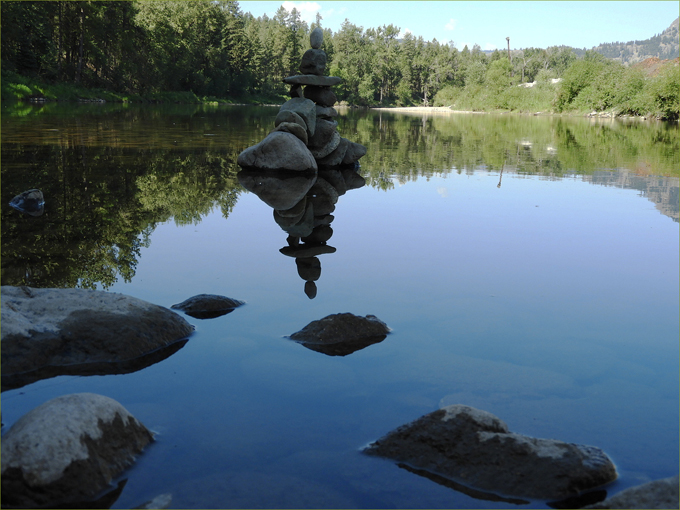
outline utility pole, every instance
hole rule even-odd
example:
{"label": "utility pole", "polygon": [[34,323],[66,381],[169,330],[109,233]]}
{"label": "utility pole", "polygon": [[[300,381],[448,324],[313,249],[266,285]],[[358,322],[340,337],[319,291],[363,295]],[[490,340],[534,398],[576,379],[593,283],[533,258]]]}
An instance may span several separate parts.
{"label": "utility pole", "polygon": [[[510,51],[510,37],[506,37],[506,39],[508,46],[508,58],[511,65],[512,63],[512,61]],[[515,76],[514,75],[514,70],[511,69],[511,77]]]}

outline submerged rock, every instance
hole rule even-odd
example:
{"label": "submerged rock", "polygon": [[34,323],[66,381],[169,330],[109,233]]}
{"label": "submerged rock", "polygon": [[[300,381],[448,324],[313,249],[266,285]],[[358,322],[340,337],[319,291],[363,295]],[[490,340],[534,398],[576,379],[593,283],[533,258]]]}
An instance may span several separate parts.
{"label": "submerged rock", "polygon": [[363,450],[366,454],[384,457],[445,477],[472,488],[508,496],[555,500],[576,496],[583,492],[610,482],[617,478],[616,469],[607,455],[599,448],[531,437],[509,432],[506,424],[497,417],[487,412],[462,405],[452,405],[426,415],[409,424],[399,427]]}
{"label": "submerged rock", "polygon": [[180,303],[171,306],[172,309],[178,309],[195,318],[202,319],[215,318],[229,313],[246,302],[219,295],[207,294],[201,294],[192,297]]}
{"label": "submerged rock", "polygon": [[364,348],[375,343],[381,342],[390,331],[386,324],[373,315],[368,315],[364,317],[354,315],[350,313],[341,313],[328,316],[322,319],[312,322],[299,331],[290,335],[290,338],[313,350],[329,355],[338,355],[343,356]]}
{"label": "submerged rock", "polygon": [[[107,397],[90,393],[82,393],[58,397],[43,404],[20,418],[2,438],[2,506],[36,508],[61,506],[65,508],[76,508],[75,503],[92,500],[111,483],[114,479],[134,462],[136,456],[154,439],[149,430],[116,401]],[[75,506],[63,506],[70,502]]]}
{"label": "submerged rock", "polygon": [[637,486],[629,488],[599,503],[584,508],[605,509],[669,509],[680,508],[680,502],[679,475],[650,482]]}
{"label": "submerged rock", "polygon": [[31,189],[16,196],[10,201],[9,205],[21,212],[33,216],[41,216],[44,212],[44,205],[45,203],[43,193],[38,189]]}
{"label": "submerged rock", "polygon": [[79,289],[37,289],[26,287],[1,286],[1,318],[2,380],[3,386],[17,387],[13,378],[18,378],[24,383],[61,374],[117,373],[117,363],[130,363],[186,339],[193,331],[193,326],[175,312],[133,297],[108,292]]}

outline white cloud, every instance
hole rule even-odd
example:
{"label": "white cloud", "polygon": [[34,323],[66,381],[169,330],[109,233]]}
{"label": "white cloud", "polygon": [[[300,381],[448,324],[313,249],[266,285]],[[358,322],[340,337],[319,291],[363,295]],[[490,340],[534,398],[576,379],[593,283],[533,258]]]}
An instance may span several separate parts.
{"label": "white cloud", "polygon": [[284,1],[282,4],[283,8],[289,12],[290,12],[295,8],[300,14],[301,19],[309,24],[315,21],[316,13],[321,10],[321,6],[319,3],[306,1],[307,2],[300,2]]}
{"label": "white cloud", "polygon": [[412,32],[409,28],[405,28],[401,30],[398,36],[399,38],[403,38],[408,33],[412,34]]}
{"label": "white cloud", "polygon": [[457,22],[455,19],[452,18],[445,24],[445,28],[448,30],[452,31],[455,29]]}
{"label": "white cloud", "polygon": [[448,189],[445,187],[438,187],[437,190],[437,192],[441,197],[446,198],[448,197]]}

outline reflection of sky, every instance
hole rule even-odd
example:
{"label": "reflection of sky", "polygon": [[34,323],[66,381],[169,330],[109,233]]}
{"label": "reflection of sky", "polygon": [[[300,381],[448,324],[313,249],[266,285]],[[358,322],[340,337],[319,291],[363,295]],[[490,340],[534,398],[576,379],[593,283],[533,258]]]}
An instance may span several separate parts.
{"label": "reflection of sky", "polygon": [[[111,288],[167,307],[198,293],[217,293],[248,302],[223,318],[193,322],[198,330],[184,349],[165,361],[137,374],[88,378],[56,378],[5,395],[17,407],[2,415],[7,424],[40,401],[67,391],[96,391],[116,398],[162,435],[134,473],[119,504],[139,504],[148,491],[174,492],[178,507],[208,507],[229,497],[240,505],[282,506],[282,493],[291,494],[290,506],[428,507],[491,508],[493,504],[470,499],[386,463],[356,455],[356,449],[399,425],[446,404],[463,403],[498,414],[516,432],[599,446],[612,456],[621,475],[618,489],[678,472],[678,225],[636,191],[588,184],[579,178],[556,180],[505,174],[499,190],[498,175],[480,172],[406,183],[386,192],[365,186],[339,197],[329,242],[338,252],[320,256],[322,270],[316,299],[307,299],[293,259],[278,253],[287,236],[274,222],[272,210],[252,194],[244,192],[227,220],[216,210],[197,225],[176,227],[172,221],[157,227],[141,256],[133,282]],[[384,341],[343,358],[324,357],[283,338],[316,319],[338,312],[376,315],[394,330]],[[187,480],[187,465],[196,471]]]}

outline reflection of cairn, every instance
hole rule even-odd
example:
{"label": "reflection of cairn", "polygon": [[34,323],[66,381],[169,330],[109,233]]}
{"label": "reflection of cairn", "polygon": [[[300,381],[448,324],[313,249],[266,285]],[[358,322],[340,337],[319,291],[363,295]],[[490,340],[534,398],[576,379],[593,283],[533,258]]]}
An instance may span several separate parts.
{"label": "reflection of cairn", "polygon": [[317,26],[310,35],[311,48],[303,55],[300,68],[302,74],[285,78],[284,82],[291,85],[290,93],[291,99],[282,105],[275,120],[275,128],[259,143],[246,149],[238,156],[237,163],[244,168],[238,175],[239,182],[274,209],[274,219],[281,228],[288,233],[288,245],[279,251],[285,255],[295,258],[299,276],[305,281],[305,292],[310,299],[316,296],[316,281],[320,277],[321,267],[318,255],[335,252],[335,248],[326,244],[333,232],[330,226],[338,197],[348,190],[363,186],[366,182],[355,172],[359,159],[367,152],[365,147],[341,137],[337,131],[337,123],[333,118],[339,114],[333,107],[337,100],[330,87],[341,83],[341,78],[324,76],[327,58],[321,47],[323,40],[323,31]]}
{"label": "reflection of cairn", "polygon": [[311,49],[306,51],[302,58],[300,70],[304,74],[287,77],[283,81],[291,85],[290,94],[292,98],[282,105],[275,121],[275,129],[271,132],[259,143],[244,150],[239,156],[237,161],[240,166],[263,169],[278,169],[302,171],[341,166],[358,166],[358,160],[367,152],[365,147],[341,137],[337,131],[337,122],[332,119],[339,114],[333,107],[337,100],[330,87],[341,83],[341,78],[323,76],[326,64],[326,53],[320,49],[323,39],[323,31],[317,26],[310,35]]}
{"label": "reflection of cairn", "polygon": [[334,219],[332,213],[339,196],[349,190],[361,187],[365,184],[365,180],[350,168],[342,171],[335,169],[320,170],[315,183],[309,190],[304,198],[293,209],[303,208],[304,212],[291,221],[298,221],[293,224],[287,216],[290,211],[274,210],[274,219],[280,227],[289,234],[287,240],[288,246],[280,249],[281,254],[295,258],[299,276],[306,282],[304,288],[305,294],[311,299],[315,298],[317,291],[315,281],[320,278],[321,270],[321,264],[317,256],[322,254],[333,253],[337,250],[326,243],[332,237],[333,231],[330,225]]}

